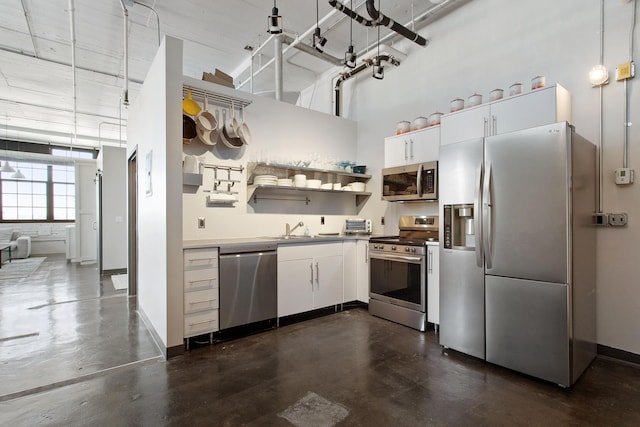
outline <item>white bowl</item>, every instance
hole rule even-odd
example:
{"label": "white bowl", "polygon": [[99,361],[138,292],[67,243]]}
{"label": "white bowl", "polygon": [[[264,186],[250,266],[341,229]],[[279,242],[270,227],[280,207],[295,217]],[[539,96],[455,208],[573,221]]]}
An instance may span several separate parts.
{"label": "white bowl", "polygon": [[320,188],[323,189],[331,190],[333,188],[333,184],[331,183],[325,183],[321,185]]}
{"label": "white bowl", "polygon": [[310,179],[308,180],[306,180],[306,187],[309,188],[320,188],[322,184],[322,180]]}
{"label": "white bowl", "polygon": [[361,182],[353,182],[348,185],[352,188],[353,191],[360,192],[364,192],[366,187],[365,183]]}

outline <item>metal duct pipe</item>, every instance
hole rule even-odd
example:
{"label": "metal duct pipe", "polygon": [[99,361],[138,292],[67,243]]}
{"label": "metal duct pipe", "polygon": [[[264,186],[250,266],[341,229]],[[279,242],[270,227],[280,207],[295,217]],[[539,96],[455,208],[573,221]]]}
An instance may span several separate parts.
{"label": "metal duct pipe", "polygon": [[421,36],[398,23],[383,14],[379,11],[375,9],[374,0],[367,0],[366,5],[367,11],[372,19],[373,20],[368,20],[335,0],[329,0],[329,4],[333,7],[342,12],[364,26],[374,26],[383,25],[389,28],[393,31],[414,42],[421,46],[426,46],[427,40]]}
{"label": "metal duct pipe", "polygon": [[124,65],[124,79],[123,100],[123,104],[128,107],[129,103],[128,78],[128,10],[124,2],[124,0],[120,0],[120,3],[123,10],[124,30],[124,54],[125,58]]}
{"label": "metal duct pipe", "polygon": [[72,144],[75,144],[77,140],[77,86],[76,79],[75,56],[76,39],[75,34],[75,9],[74,0],[69,0],[69,13],[70,27],[71,49],[72,84],[73,110],[73,139]]}
{"label": "metal duct pipe", "polygon": [[283,85],[282,64],[282,40],[281,36],[275,37],[274,48],[275,70],[275,98],[278,102],[282,100]]}
{"label": "metal duct pipe", "polygon": [[150,10],[155,14],[157,23],[158,46],[160,46],[161,42],[160,24],[159,15],[157,11],[152,7],[134,0],[134,4],[136,4],[144,7]]}
{"label": "metal duct pipe", "polygon": [[378,55],[369,60],[365,60],[362,64],[351,70],[340,74],[336,82],[334,90],[335,96],[335,116],[339,117],[341,113],[341,87],[342,83],[357,74],[376,63],[381,63],[382,61],[386,61],[396,66],[400,65],[400,61],[390,55],[384,54],[382,55]]}

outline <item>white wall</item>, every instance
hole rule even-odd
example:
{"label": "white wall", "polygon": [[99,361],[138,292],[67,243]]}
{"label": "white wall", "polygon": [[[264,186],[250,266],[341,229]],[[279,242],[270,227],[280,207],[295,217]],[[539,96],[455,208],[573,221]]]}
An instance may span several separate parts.
{"label": "white wall", "polygon": [[102,214],[101,218],[102,224],[102,255],[102,270],[115,270],[127,268],[127,225],[126,218],[127,214],[126,207],[127,201],[126,148],[103,146],[97,159],[98,168],[102,170]]}
{"label": "white wall", "polygon": [[[295,159],[302,160],[312,158],[314,153],[321,159],[356,160],[356,122],[265,98],[231,90],[217,85],[184,77],[185,84],[224,94],[233,95],[253,101],[245,110],[245,119],[252,136],[251,145],[238,149],[230,149],[219,142],[213,148],[196,141],[183,147],[185,153],[198,156],[207,164],[247,167],[248,162],[266,159],[280,163]],[[241,173],[232,173],[231,178],[241,180],[231,190],[239,192],[237,203],[232,207],[206,206],[206,191],[213,188],[213,170],[204,169],[204,185],[196,189],[187,187],[183,196],[184,240],[218,238],[272,236],[284,234],[286,221],[291,224],[303,221],[312,234],[342,231],[345,218],[356,215],[327,214],[326,212],[348,212],[349,202],[355,208],[355,197],[339,194],[320,198],[316,192],[310,206],[297,202],[276,201],[268,213],[257,212],[266,202],[260,202],[254,207],[247,202],[247,185],[248,173],[246,169]],[[197,217],[205,218],[206,227],[202,230],[197,227]],[[332,204],[319,209],[313,207],[323,203]],[[321,225],[320,216],[325,216],[325,224]],[[209,104],[212,111],[221,107]]]}
{"label": "white wall", "polygon": [[[383,138],[393,133],[395,123],[438,111],[449,112],[449,102],[456,97],[466,98],[476,92],[486,99],[493,88],[507,89],[513,82],[522,82],[528,89],[531,77],[545,74],[548,85],[559,83],[572,93],[573,123],[579,133],[597,144],[599,90],[592,88],[588,80],[588,71],[599,62],[600,18],[600,0],[541,0],[526,6],[510,0],[475,0],[421,30],[430,40],[429,47],[421,48],[410,42],[401,41],[393,47],[410,55],[397,69],[387,65],[384,81],[373,80],[367,71],[353,83],[345,84],[347,116],[358,122],[358,160],[366,163],[375,176],[383,162]],[[613,81],[604,90],[604,212],[628,212],[630,224],[624,228],[604,228],[598,230],[597,300],[598,320],[598,343],[640,354],[640,288],[638,284],[640,264],[635,261],[640,234],[640,183],[625,187],[615,186],[612,179],[614,169],[622,166],[623,84]],[[632,5],[622,0],[605,1],[605,45],[604,64],[613,76],[616,65],[628,61]],[[630,81],[630,122],[637,125],[630,128],[629,166],[640,172],[640,98],[637,94],[640,83],[637,77]],[[379,224],[379,216],[395,217],[403,210],[418,209],[413,205],[391,205],[379,201],[379,190],[367,205],[365,216],[373,217]],[[311,108],[332,112],[330,82],[326,80],[316,86]],[[636,29],[635,57],[640,50]],[[425,212],[433,210],[431,206],[424,205]],[[302,102],[310,102],[307,92]]]}
{"label": "white wall", "polygon": [[[169,37],[165,37],[151,66],[140,93],[131,108],[128,123],[128,154],[137,148],[138,182],[137,194],[138,202],[138,304],[150,322],[165,348],[182,345],[182,207],[180,201],[182,197],[181,166],[181,113],[182,41]],[[152,194],[146,194],[146,157],[152,152],[151,182]]]}

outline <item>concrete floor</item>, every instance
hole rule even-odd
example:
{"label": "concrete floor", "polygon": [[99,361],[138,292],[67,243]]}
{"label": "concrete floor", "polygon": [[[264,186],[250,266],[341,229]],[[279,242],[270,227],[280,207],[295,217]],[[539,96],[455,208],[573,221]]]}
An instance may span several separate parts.
{"label": "concrete floor", "polygon": [[111,426],[212,425],[304,426],[325,425],[373,426],[472,425],[601,425],[640,426],[640,367],[598,358],[570,391],[454,352],[443,353],[433,332],[421,333],[369,315],[365,310],[357,308],[213,345],[200,347],[168,361],[162,360],[149,335],[136,315],[133,301],[122,291],[115,291],[107,277],[100,281],[94,267],[68,265],[63,257],[49,257],[29,279],[0,281],[0,425],[107,425]]}

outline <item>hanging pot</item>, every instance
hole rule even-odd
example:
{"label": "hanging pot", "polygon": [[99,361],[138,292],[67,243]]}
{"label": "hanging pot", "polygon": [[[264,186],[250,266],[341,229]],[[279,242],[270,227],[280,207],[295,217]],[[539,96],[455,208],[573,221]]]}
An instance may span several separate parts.
{"label": "hanging pot", "polygon": [[229,120],[225,119],[225,123],[224,127],[228,135],[233,138],[238,138],[238,132],[237,134],[238,127],[238,123],[236,119],[235,120],[234,108],[233,103],[231,103]]}
{"label": "hanging pot", "polygon": [[223,121],[225,125],[221,127],[220,138],[225,145],[230,148],[240,148],[243,144],[242,140],[236,137],[232,137],[229,133],[227,129],[226,123],[228,123],[226,117],[226,110],[223,110]]}
{"label": "hanging pot", "polygon": [[238,127],[237,132],[239,137],[243,143],[244,144],[249,145],[251,141],[251,133],[247,125],[245,120],[245,116],[244,107],[242,109],[242,124]]}
{"label": "hanging pot", "polygon": [[193,118],[183,113],[183,143],[187,144],[191,142],[191,140],[197,136],[196,124]]}
{"label": "hanging pot", "polygon": [[205,95],[204,102],[204,108],[196,119],[197,134],[201,141],[207,145],[216,145],[218,135],[217,128],[218,124],[217,119],[208,109],[208,101]]}

